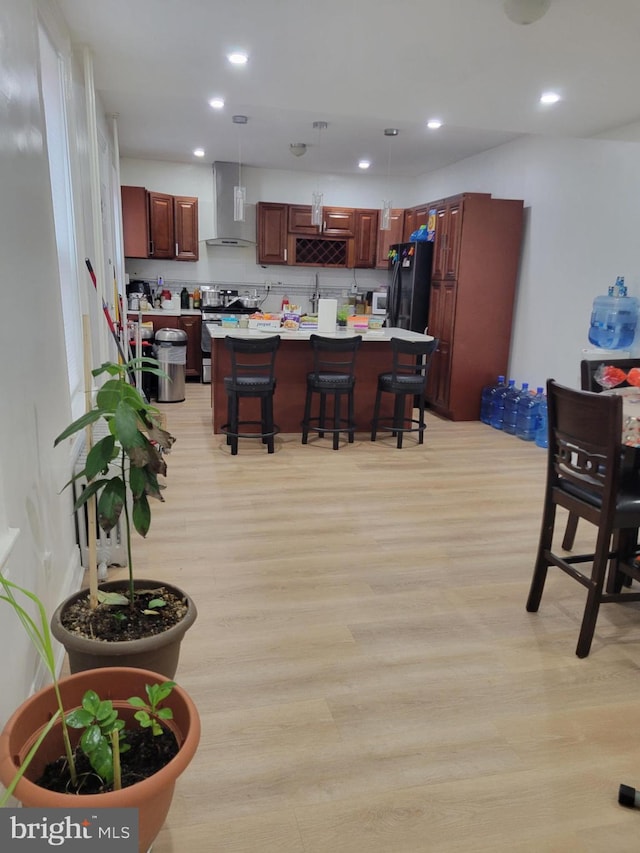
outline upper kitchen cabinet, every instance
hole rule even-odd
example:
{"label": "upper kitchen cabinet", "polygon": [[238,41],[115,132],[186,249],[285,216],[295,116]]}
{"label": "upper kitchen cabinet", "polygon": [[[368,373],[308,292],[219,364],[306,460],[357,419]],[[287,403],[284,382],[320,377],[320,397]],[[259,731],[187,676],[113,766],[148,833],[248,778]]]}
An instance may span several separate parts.
{"label": "upper kitchen cabinet", "polygon": [[378,218],[378,210],[324,207],[322,229],[311,223],[312,205],[288,205],[283,203],[261,202],[257,206],[257,231],[256,235],[258,263],[343,268],[372,268],[375,264]]}
{"label": "upper kitchen cabinet", "polygon": [[191,261],[197,261],[199,256],[198,235],[198,199],[194,197],[174,196],[162,193],[148,191],[143,187],[122,186],[121,190],[124,248],[125,257]]}
{"label": "upper kitchen cabinet", "polygon": [[430,364],[427,399],[432,408],[440,414],[454,420],[478,420],[482,388],[507,371],[511,337],[513,309],[523,233],[523,202],[519,200],[494,199],[488,194],[469,193],[436,202],[429,206],[437,209],[436,229],[428,327],[430,333],[441,342]]}
{"label": "upper kitchen cabinet", "polygon": [[257,263],[262,264],[287,264],[287,239],[288,221],[291,211],[290,206],[282,203],[272,203],[260,202],[257,206]]}
{"label": "upper kitchen cabinet", "polygon": [[354,213],[354,268],[371,268],[375,266],[378,235],[378,209],[356,209]]}
{"label": "upper kitchen cabinet", "polygon": [[386,231],[378,231],[377,240],[376,262],[375,266],[379,269],[387,269],[389,261],[388,257],[390,246],[396,244],[403,242],[403,232],[405,211],[402,209],[392,209],[390,217],[390,230]]}
{"label": "upper kitchen cabinet", "polygon": [[429,212],[432,206],[431,204],[425,205],[425,204],[404,210],[404,219],[403,240],[398,242],[410,242],[410,235],[422,225],[427,225]]}

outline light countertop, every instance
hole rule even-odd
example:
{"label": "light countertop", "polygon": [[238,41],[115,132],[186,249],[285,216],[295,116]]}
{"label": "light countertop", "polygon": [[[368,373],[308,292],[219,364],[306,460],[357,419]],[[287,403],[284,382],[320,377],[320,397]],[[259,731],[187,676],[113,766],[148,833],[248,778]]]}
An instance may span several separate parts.
{"label": "light countertop", "polygon": [[198,316],[202,313],[200,309],[159,309],[156,308],[152,309],[144,309],[139,312],[137,311],[127,310],[127,316],[130,318],[136,318],[139,314],[155,316],[184,316],[182,315]]}
{"label": "light countertop", "polygon": [[338,329],[334,332],[319,332],[315,330],[289,330],[281,329],[277,331],[265,330],[252,330],[238,327],[230,328],[211,323],[205,323],[206,327],[212,339],[222,339],[228,336],[247,338],[262,337],[279,334],[282,340],[308,340],[312,334],[320,334],[326,337],[343,338],[362,334],[363,343],[372,342],[387,342],[394,338],[399,338],[409,341],[428,341],[433,340],[432,336],[396,327],[392,327],[368,331],[362,333],[346,329]]}

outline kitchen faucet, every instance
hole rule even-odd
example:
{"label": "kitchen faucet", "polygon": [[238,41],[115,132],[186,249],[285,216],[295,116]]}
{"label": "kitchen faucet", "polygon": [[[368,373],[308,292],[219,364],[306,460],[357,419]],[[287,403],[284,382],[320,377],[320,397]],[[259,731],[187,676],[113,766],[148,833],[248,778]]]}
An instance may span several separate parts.
{"label": "kitchen faucet", "polygon": [[315,278],[314,290],[310,298],[311,310],[312,315],[317,313],[317,312],[320,295],[319,290],[319,280],[317,272]]}

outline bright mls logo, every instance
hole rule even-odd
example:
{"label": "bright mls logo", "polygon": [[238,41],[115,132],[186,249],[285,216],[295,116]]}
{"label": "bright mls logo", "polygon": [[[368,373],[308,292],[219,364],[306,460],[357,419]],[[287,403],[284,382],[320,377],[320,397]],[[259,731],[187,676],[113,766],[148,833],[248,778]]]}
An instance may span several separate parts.
{"label": "bright mls logo", "polygon": [[88,849],[93,853],[138,853],[138,811],[132,808],[104,809],[38,809],[32,808],[10,809],[0,809],[0,850],[14,851],[22,853],[39,853],[56,848],[68,853],[87,853]]}

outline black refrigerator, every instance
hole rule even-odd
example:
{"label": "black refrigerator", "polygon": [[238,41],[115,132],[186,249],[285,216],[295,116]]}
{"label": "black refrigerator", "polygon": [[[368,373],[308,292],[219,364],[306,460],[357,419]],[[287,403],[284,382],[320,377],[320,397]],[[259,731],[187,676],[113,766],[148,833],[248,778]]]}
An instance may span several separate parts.
{"label": "black refrigerator", "polygon": [[433,243],[424,241],[396,244],[390,247],[389,275],[387,297],[387,326],[404,328],[413,331],[424,333],[428,320],[430,289],[433,253]]}

